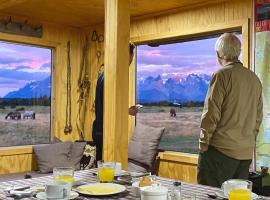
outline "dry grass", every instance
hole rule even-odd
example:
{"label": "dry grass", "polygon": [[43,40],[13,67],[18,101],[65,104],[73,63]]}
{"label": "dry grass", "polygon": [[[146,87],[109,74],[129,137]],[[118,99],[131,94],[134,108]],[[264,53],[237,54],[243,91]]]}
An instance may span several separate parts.
{"label": "dry grass", "polygon": [[[191,153],[198,153],[198,140],[200,132],[200,120],[202,112],[201,113],[202,108],[190,109],[178,109],[176,117],[170,117],[169,111],[169,107],[159,107],[156,111],[152,108],[145,108],[143,112],[139,112],[137,115],[137,123],[140,124],[140,123],[151,126],[156,127],[165,127],[166,131],[163,136],[161,140],[159,148],[164,150],[177,151]],[[146,112],[150,110],[152,112]],[[163,112],[157,112],[161,110]]]}
{"label": "dry grass", "polygon": [[199,129],[200,124],[201,112],[180,112],[179,114],[178,112],[176,117],[170,117],[169,113],[138,113],[137,116],[137,122],[140,123],[149,125],[155,127],[165,127],[167,132],[165,133],[171,136],[198,136],[200,132],[200,127]]}
{"label": "dry grass", "polygon": [[50,139],[50,112],[49,107],[41,109],[39,108],[34,109],[29,107],[25,110],[35,110],[36,116],[36,120],[30,119],[25,119],[17,120],[5,119],[6,114],[11,110],[2,110],[0,113],[0,147],[8,146],[12,146],[25,145],[33,144],[48,143]]}

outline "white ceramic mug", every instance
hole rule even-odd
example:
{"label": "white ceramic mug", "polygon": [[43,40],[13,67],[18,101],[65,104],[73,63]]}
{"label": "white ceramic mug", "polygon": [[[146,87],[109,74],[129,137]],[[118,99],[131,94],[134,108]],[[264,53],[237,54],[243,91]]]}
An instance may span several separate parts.
{"label": "white ceramic mug", "polygon": [[247,189],[251,191],[252,189],[252,182],[247,180],[237,179],[231,179],[226,181],[222,184],[221,188],[223,192],[225,197],[228,197],[228,195],[231,190],[238,189]]}
{"label": "white ceramic mug", "polygon": [[45,193],[47,198],[63,199],[67,199],[68,198],[70,194],[71,188],[70,184],[66,182],[54,181],[55,182],[51,182],[47,184],[46,183],[45,189]]}
{"label": "white ceramic mug", "polygon": [[167,200],[168,193],[168,189],[166,187],[160,186],[145,186],[147,187],[143,187],[140,189],[141,193],[141,200]]}

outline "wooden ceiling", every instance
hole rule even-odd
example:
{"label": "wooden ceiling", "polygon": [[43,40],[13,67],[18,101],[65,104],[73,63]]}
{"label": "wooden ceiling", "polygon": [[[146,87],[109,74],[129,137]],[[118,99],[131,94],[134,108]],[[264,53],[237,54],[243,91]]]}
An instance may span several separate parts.
{"label": "wooden ceiling", "polygon": [[[104,20],[104,0],[0,0],[0,13],[6,14],[12,16],[19,16],[34,20],[45,21],[60,24],[78,27],[86,27],[95,24],[102,23]],[[195,6],[200,5],[206,5],[210,3],[215,3],[220,2],[225,0],[131,0],[131,17],[135,17],[147,15],[155,13],[159,14],[164,11],[167,11],[173,9]]]}

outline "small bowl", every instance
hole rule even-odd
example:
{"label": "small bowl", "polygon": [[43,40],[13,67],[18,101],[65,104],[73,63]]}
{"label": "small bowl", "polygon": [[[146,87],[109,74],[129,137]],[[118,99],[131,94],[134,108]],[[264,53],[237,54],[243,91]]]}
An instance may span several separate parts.
{"label": "small bowl", "polygon": [[[131,190],[135,195],[136,197],[140,197],[141,195],[141,189],[145,188],[146,187],[150,187],[148,186],[139,187],[140,181],[135,181],[137,182],[132,183],[132,187]],[[159,183],[154,182],[154,183],[151,184],[154,185],[161,186],[161,184]]]}

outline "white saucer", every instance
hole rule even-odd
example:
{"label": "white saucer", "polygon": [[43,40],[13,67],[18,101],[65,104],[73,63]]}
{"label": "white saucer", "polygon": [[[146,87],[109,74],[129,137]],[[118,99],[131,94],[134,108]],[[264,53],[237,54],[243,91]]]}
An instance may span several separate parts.
{"label": "white saucer", "polygon": [[[216,191],[215,193],[218,197],[227,199],[229,198],[225,196],[223,192],[224,191]],[[252,198],[252,200],[254,200],[258,198],[258,195],[257,194],[252,192],[251,194]]]}
{"label": "white saucer", "polygon": [[[44,200],[48,200],[46,196],[46,193],[44,192],[40,192],[38,193],[37,193],[36,197],[39,199]],[[78,197],[79,195],[77,192],[73,191],[71,191],[70,193],[70,197],[69,195],[68,199],[74,199]],[[53,199],[56,200],[64,200],[62,199]]]}

